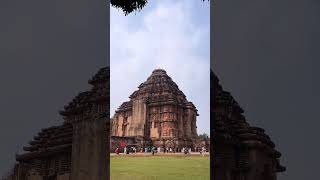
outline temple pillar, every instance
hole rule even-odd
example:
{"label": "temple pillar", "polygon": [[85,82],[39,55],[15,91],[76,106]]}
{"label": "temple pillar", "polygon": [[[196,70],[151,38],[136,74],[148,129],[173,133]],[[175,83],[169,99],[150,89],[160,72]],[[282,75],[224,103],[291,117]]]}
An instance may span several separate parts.
{"label": "temple pillar", "polygon": [[106,145],[107,139],[105,131],[106,118],[98,118],[94,119],[91,119],[73,122],[73,127],[74,131],[73,135],[72,154],[72,175],[71,180],[78,180],[82,179],[89,180],[105,180],[107,172],[107,156],[106,154],[107,150]]}
{"label": "temple pillar", "polygon": [[186,121],[185,124],[186,122],[185,137],[190,138],[192,137],[192,123],[191,125],[192,120],[192,116],[193,114],[192,109],[189,109],[188,107],[187,114],[188,114],[187,117]]}
{"label": "temple pillar", "polygon": [[146,112],[147,114],[145,100],[143,99],[135,99],[134,101],[133,99],[132,118],[132,122],[129,126],[130,133],[127,135],[132,136],[144,136],[145,134],[145,127],[149,125],[146,122]]}

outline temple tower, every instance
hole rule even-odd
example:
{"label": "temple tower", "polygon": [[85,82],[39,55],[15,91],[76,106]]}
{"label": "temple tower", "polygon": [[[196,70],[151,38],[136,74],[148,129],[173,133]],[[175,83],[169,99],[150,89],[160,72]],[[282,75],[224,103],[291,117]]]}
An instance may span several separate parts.
{"label": "temple tower", "polygon": [[161,69],[155,69],[147,79],[147,80],[139,85],[137,90],[135,91],[129,96],[130,100],[123,103],[117,110],[112,119],[112,136],[123,137],[143,137],[143,139],[158,147],[170,147],[174,148],[193,147],[192,139],[197,138],[196,118],[198,115],[197,110],[193,103],[188,101],[184,94],[173,80],[167,74],[165,70]]}
{"label": "temple tower", "polygon": [[89,82],[93,87],[91,91],[81,93],[59,113],[63,116],[66,122],[72,124],[73,128],[72,146],[71,169],[72,173],[71,180],[78,180],[83,179],[88,180],[103,180],[107,179],[107,150],[108,140],[106,128],[106,124],[108,123],[109,111],[108,100],[109,102],[109,89],[108,84],[109,72],[106,68],[102,68]]}

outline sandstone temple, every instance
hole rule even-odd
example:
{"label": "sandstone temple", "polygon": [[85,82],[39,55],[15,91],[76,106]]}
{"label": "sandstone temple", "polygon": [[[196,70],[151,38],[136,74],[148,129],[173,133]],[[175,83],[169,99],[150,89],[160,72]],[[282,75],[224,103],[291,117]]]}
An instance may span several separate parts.
{"label": "sandstone temple", "polygon": [[60,113],[64,120],[64,124],[43,129],[29,142],[29,146],[23,147],[24,153],[16,156],[16,164],[11,175],[6,179],[11,180],[101,180],[106,180],[109,168],[107,168],[109,155],[107,155],[109,140],[109,110],[109,80],[109,68],[101,68],[98,72],[89,82],[92,86],[91,90],[79,93],[69,104],[68,103]]}
{"label": "sandstone temple", "polygon": [[279,160],[282,154],[275,149],[275,145],[262,128],[253,127],[248,124],[243,114],[244,110],[239,105],[229,92],[223,90],[216,75],[215,76],[211,70],[211,113],[213,128],[212,137],[213,135],[213,147],[210,152],[214,154],[213,162],[211,162],[211,178],[218,180],[277,180],[277,173],[285,171],[285,167],[281,166]]}
{"label": "sandstone temple", "polygon": [[[130,96],[130,100],[122,103],[120,107],[116,111],[112,119],[111,130],[111,141],[117,141],[122,140],[128,143],[134,144],[140,148],[154,146],[164,148],[168,147],[178,151],[184,147],[195,148],[199,142],[196,123],[198,114],[196,108],[192,102],[188,101],[184,93],[179,88],[175,82],[168,76],[165,70],[161,69],[155,69],[145,82],[139,85],[138,90],[134,91]],[[111,145],[111,150],[113,150],[117,144],[116,143]],[[204,143],[203,146],[209,146]]]}

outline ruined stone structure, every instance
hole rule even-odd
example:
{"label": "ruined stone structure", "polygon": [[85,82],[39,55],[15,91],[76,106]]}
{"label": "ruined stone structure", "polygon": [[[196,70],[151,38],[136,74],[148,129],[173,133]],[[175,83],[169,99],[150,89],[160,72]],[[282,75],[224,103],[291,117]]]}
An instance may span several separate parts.
{"label": "ruined stone structure", "polygon": [[193,148],[198,135],[197,134],[196,118],[198,115],[197,110],[193,103],[188,101],[184,94],[167,74],[165,70],[161,69],[155,69],[147,80],[138,87],[138,90],[134,91],[130,96],[130,100],[123,103],[117,110],[112,118],[111,133],[111,137],[135,137],[140,138],[139,142],[140,146],[170,147],[177,150],[183,147],[189,147]]}
{"label": "ruined stone structure", "polygon": [[14,180],[103,180],[107,179],[108,170],[107,166],[109,157],[107,152],[109,144],[109,122],[109,68],[103,68],[88,82],[93,86],[90,91],[83,92],[74,98],[72,102],[65,106],[64,110],[59,113],[64,117],[64,122],[61,126],[56,126],[44,129],[29,143],[30,145],[23,148],[25,153],[16,156],[17,162],[13,174],[10,178]]}
{"label": "ruined stone structure", "polygon": [[222,180],[276,180],[276,173],[285,171],[285,167],[281,166],[279,162],[279,159],[281,155],[278,151],[274,149],[275,145],[265,133],[263,129],[250,126],[243,115],[243,110],[234,99],[229,92],[224,91],[219,83],[218,79],[211,71],[211,104],[211,114],[213,125],[213,151],[214,157],[211,163],[213,171],[212,172],[213,179]]}

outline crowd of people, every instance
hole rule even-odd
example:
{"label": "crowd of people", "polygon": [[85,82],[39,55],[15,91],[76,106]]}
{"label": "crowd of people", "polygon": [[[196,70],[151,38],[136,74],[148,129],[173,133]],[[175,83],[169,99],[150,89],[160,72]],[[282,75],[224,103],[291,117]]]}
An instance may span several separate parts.
{"label": "crowd of people", "polygon": [[[179,152],[179,149],[175,148],[167,147],[165,148],[157,147],[151,146],[153,147],[148,147],[140,148],[140,152],[143,153],[152,153],[153,156],[156,153],[161,153],[159,152],[168,153],[174,153]],[[126,145],[123,149],[123,153],[126,154],[132,154],[137,153],[137,148],[133,146],[131,147],[127,147]],[[187,147],[183,147],[181,150],[181,153],[187,154],[191,154],[192,153],[192,149]],[[197,151],[196,148],[194,152],[198,152],[202,155],[204,155],[206,151],[207,152],[205,147],[202,147],[201,149]],[[120,154],[121,149],[117,147],[115,150],[116,155],[117,154]]]}
{"label": "crowd of people", "polygon": [[[124,146],[123,151],[124,154],[137,153],[137,151],[136,147],[125,147]],[[116,155],[117,154],[120,154],[120,148],[117,147],[115,150]]]}

